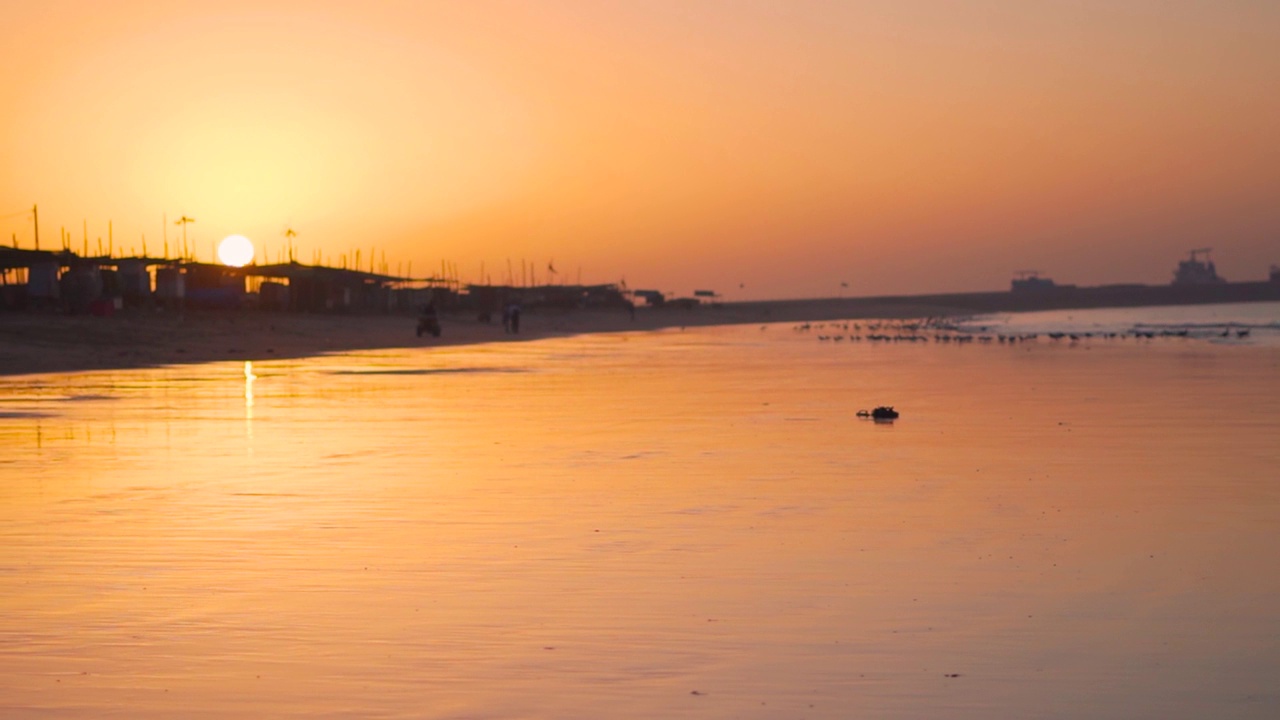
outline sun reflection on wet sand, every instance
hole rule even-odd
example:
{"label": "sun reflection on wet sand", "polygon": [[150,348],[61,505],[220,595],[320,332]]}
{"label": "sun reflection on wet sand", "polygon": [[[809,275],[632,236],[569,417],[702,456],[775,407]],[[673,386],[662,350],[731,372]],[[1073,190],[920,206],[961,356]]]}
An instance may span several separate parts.
{"label": "sun reflection on wet sand", "polygon": [[[253,433],[252,422],[253,418],[254,396],[253,384],[257,377],[253,372],[252,361],[244,361],[244,391],[245,405],[246,437],[251,441],[253,437]],[[248,448],[252,448],[251,442]]]}

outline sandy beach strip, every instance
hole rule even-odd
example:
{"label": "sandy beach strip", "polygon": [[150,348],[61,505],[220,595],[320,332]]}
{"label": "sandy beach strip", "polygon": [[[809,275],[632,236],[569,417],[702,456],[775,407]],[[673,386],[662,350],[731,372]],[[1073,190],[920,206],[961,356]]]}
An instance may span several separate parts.
{"label": "sandy beach strip", "polygon": [[647,331],[686,326],[816,321],[873,317],[896,318],[940,316],[967,312],[959,309],[907,303],[870,303],[849,299],[734,303],[693,307],[638,308],[634,317],[624,310],[567,310],[535,309],[524,312],[519,335],[506,334],[500,322],[482,323],[471,313],[442,313],[440,338],[416,337],[414,317],[403,315],[316,315],[263,312],[169,312],[129,310],[106,317],[35,313],[0,313],[0,376],[131,368],[231,360],[264,360],[368,349],[462,345],[525,340],[586,333]]}

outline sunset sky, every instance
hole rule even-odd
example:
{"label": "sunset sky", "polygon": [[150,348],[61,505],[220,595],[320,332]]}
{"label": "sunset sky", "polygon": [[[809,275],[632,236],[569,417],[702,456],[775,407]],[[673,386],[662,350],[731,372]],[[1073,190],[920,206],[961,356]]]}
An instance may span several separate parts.
{"label": "sunset sky", "polygon": [[1032,269],[1069,283],[1164,282],[1189,248],[1209,246],[1228,280],[1262,279],[1280,256],[1280,8],[1274,0],[1033,2],[992,0],[899,2],[890,0],[413,2],[0,0],[0,233],[31,248],[30,206],[39,204],[41,247],[55,248],[65,227],[74,250],[112,234],[116,251],[161,249],[167,213],[170,245],[182,232],[172,221],[185,214],[198,257],[210,260],[214,241],[233,233],[248,235],[274,262],[291,227],[301,261],[375,249],[390,271],[424,275],[454,263],[465,281],[506,282],[508,264],[554,265],[566,281],[615,282],[685,294],[704,287],[740,299],[1003,289],[1015,270]]}

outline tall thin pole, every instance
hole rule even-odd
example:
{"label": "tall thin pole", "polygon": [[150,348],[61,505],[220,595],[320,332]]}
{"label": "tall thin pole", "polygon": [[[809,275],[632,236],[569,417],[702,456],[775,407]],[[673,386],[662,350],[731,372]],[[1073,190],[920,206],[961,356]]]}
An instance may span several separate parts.
{"label": "tall thin pole", "polygon": [[183,259],[194,259],[194,256],[188,257],[187,230],[187,225],[190,223],[196,221],[192,218],[188,217],[184,215],[174,223],[182,225],[183,231]]}
{"label": "tall thin pole", "polygon": [[34,233],[35,249],[40,250],[39,234],[38,211],[38,206],[33,203],[33,221]]}

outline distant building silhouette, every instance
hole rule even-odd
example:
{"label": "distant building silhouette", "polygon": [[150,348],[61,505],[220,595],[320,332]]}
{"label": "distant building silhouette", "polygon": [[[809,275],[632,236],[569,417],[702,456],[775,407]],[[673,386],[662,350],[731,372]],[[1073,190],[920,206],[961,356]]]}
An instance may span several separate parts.
{"label": "distant building silhouette", "polygon": [[1173,285],[1208,285],[1225,283],[1226,281],[1217,274],[1215,265],[1209,258],[1210,248],[1191,249],[1189,259],[1180,262],[1174,273]]}

